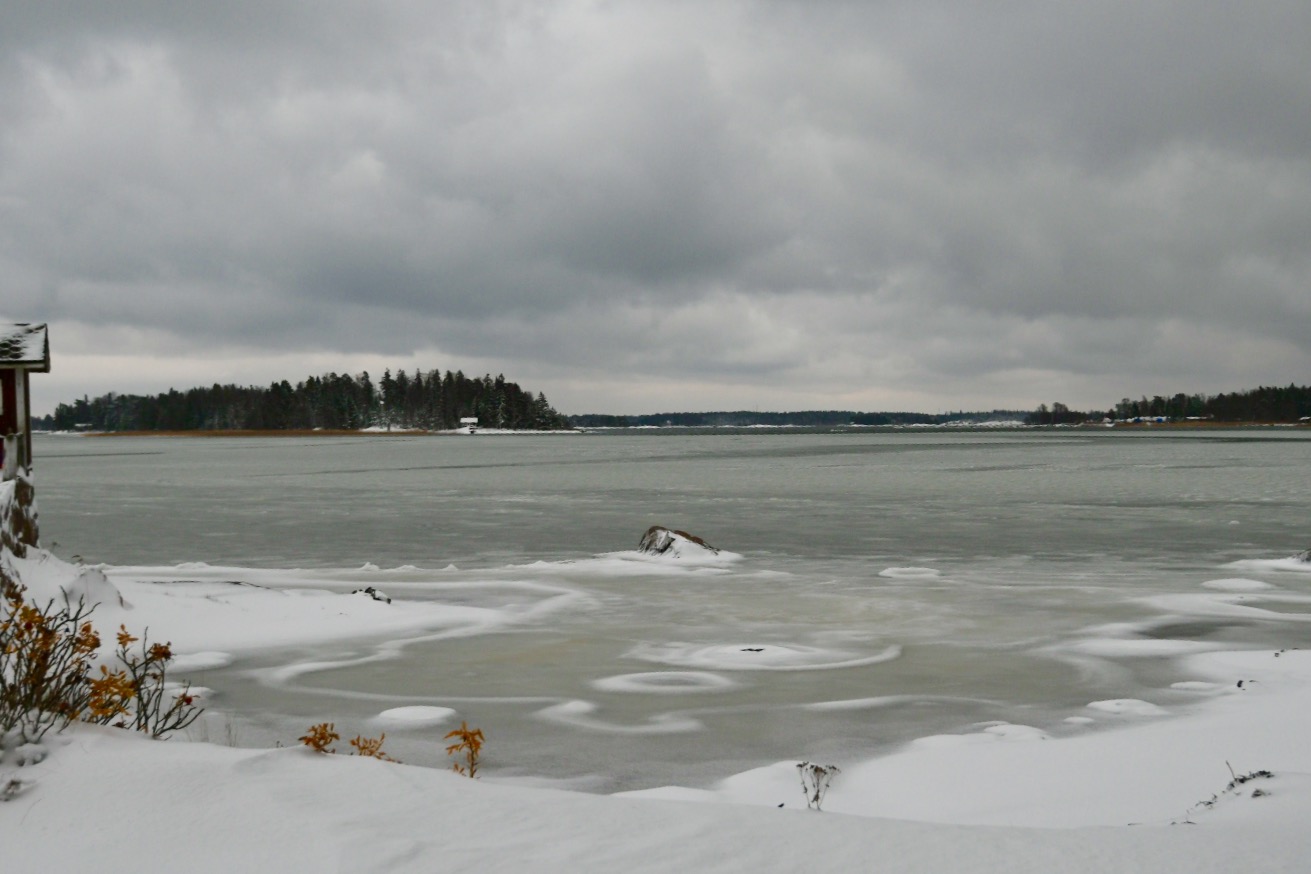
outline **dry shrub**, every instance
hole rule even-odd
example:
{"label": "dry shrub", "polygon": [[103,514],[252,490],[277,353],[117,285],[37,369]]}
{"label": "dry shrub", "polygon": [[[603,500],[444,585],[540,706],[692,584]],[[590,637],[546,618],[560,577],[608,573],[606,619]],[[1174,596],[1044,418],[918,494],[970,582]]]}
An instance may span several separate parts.
{"label": "dry shrub", "polygon": [[[307,733],[299,738],[300,742],[317,752],[327,754],[335,754],[336,750],[331,745],[341,737],[335,729],[335,724],[326,722],[311,726]],[[355,751],[352,755],[373,758],[389,762],[400,763],[381,749],[385,739],[385,732],[377,738],[368,738],[358,735],[348,743]]]}
{"label": "dry shrub", "polygon": [[379,759],[383,761],[395,762],[399,761],[386,754],[381,748],[386,736],[384,731],[377,739],[358,736],[349,742],[352,747],[356,749],[358,755],[362,757],[370,757]]}
{"label": "dry shrub", "polygon": [[820,765],[807,761],[796,764],[808,808],[816,810],[821,810],[823,800],[832,780],[841,770],[835,765]]}
{"label": "dry shrub", "polygon": [[[171,696],[168,691],[167,664],[173,658],[170,643],[148,643],[148,631],[139,639],[133,636],[121,625],[117,636],[116,659],[123,667],[113,672],[101,665],[101,677],[93,683],[93,703],[98,704],[99,712],[87,721],[133,728],[148,733],[154,738],[190,726],[204,710],[195,706],[189,683],[185,684],[180,692]],[[139,642],[139,652],[131,646]]]}
{"label": "dry shrub", "polygon": [[82,602],[56,609],[52,600],[43,607],[25,600],[25,590],[5,576],[3,583],[3,604],[0,614],[0,747],[14,741],[19,745],[38,743],[52,729],[62,730],[86,710],[92,697],[91,666],[101,641],[86,618],[92,611]]}
{"label": "dry shrub", "polygon": [[459,742],[448,746],[446,750],[448,756],[464,753],[464,764],[457,761],[453,765],[453,769],[456,773],[475,779],[480,763],[480,755],[485,739],[481,729],[469,729],[466,721],[462,721],[461,727],[446,734],[445,739],[459,738]]}
{"label": "dry shrub", "polygon": [[298,740],[304,745],[319,753],[335,753],[335,749],[328,746],[341,738],[335,730],[334,724],[325,722],[314,725]]}
{"label": "dry shrub", "polygon": [[98,676],[93,673],[101,640],[88,618],[94,609],[81,600],[58,607],[52,599],[43,606],[27,600],[25,589],[0,569],[0,753],[8,745],[38,744],[50,730],[62,730],[75,720],[133,728],[157,738],[193,723],[203,710],[195,705],[187,684],[175,695],[168,688],[165,669],[172,656],[169,644],[149,644],[142,638],[139,650],[132,646],[139,641],[120,626],[114,670],[100,664]]}

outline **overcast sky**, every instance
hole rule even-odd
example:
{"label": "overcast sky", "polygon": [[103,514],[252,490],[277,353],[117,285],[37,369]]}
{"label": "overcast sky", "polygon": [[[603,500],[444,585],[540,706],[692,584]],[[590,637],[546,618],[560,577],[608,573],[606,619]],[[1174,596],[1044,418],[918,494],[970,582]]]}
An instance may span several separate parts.
{"label": "overcast sky", "polygon": [[248,384],[389,367],[501,372],[570,413],[737,409],[951,410],[1051,404],[1104,408],[1124,397],[1311,382],[1311,2],[1110,0],[965,3],[817,0],[587,2],[255,0],[204,3],[175,0],[46,0],[8,5],[0,22],[0,321],[49,321],[55,370],[32,381],[38,413],[78,396],[233,382]]}

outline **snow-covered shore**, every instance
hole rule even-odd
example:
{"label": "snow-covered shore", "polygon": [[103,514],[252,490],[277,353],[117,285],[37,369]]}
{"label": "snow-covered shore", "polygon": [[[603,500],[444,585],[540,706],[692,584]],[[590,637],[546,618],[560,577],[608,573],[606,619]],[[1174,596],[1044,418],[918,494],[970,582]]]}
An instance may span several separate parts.
{"label": "snow-covered shore", "polygon": [[[889,756],[865,763],[845,763],[819,814],[805,809],[793,761],[735,775],[711,790],[671,788],[607,797],[497,783],[494,773],[474,782],[443,771],[344,756],[321,756],[304,749],[243,750],[177,739],[157,743],[114,729],[80,726],[49,742],[51,756],[36,766],[0,765],[0,786],[11,785],[12,799],[0,805],[0,867],[7,873],[77,868],[215,871],[433,871],[837,871],[870,870],[967,872],[1304,870],[1311,847],[1311,744],[1311,651],[1192,654],[1179,661],[1179,686],[1198,699],[1185,713],[1161,717],[1143,701],[1096,702],[1123,727],[1057,740],[1023,724],[994,723],[965,734],[924,738]],[[392,604],[316,589],[310,576],[269,573],[266,586],[217,582],[207,566],[125,570],[81,569],[34,550],[27,559],[3,558],[39,601],[65,590],[102,601],[94,617],[103,629],[123,622],[176,642],[180,666],[216,664],[270,640],[384,639],[389,635],[477,633],[507,619],[503,612],[397,598]],[[565,609],[576,595],[544,584],[524,610]],[[1272,772],[1226,790],[1234,776]]]}

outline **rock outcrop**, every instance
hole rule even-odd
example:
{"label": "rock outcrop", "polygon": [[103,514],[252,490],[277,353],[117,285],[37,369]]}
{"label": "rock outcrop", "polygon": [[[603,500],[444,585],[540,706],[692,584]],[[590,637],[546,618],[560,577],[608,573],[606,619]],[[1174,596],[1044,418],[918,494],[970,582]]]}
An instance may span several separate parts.
{"label": "rock outcrop", "polygon": [[353,590],[352,594],[365,595],[373,600],[389,604],[391,603],[392,599],[384,593],[371,585],[362,589]]}
{"label": "rock outcrop", "polygon": [[708,552],[713,555],[718,555],[720,551],[699,537],[680,530],[674,530],[656,525],[649,528],[642,537],[638,546],[638,551],[653,555],[668,555],[677,557],[683,554],[685,550],[694,550],[700,553]]}
{"label": "rock outcrop", "polygon": [[0,547],[20,558],[26,556],[28,547],[39,547],[35,491],[30,481],[21,475],[0,485]]}

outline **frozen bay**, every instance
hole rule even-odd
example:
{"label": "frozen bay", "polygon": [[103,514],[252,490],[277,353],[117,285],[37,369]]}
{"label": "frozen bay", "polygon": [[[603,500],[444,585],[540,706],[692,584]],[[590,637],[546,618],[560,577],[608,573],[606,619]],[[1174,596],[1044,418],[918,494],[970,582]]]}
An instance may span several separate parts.
{"label": "frozen bay", "polygon": [[[310,722],[330,720],[353,734],[384,710],[415,706],[446,707],[489,733],[489,777],[545,778],[600,791],[706,784],[753,766],[790,757],[849,763],[935,733],[978,731],[982,722],[1022,723],[1059,736],[1153,717],[1147,707],[1087,707],[1094,702],[1141,701],[1168,713],[1189,708],[1209,689],[1175,660],[1208,649],[1307,646],[1308,575],[1261,562],[1308,548],[1310,441],[1304,431],[1146,432],[647,432],[564,436],[210,439],[43,438],[36,447],[44,540],[59,554],[110,564],[113,577],[203,585],[237,582],[342,591],[373,584],[393,597],[477,608],[483,618],[436,631],[393,633],[331,645],[289,636],[192,675],[214,693],[211,716],[231,713],[238,741],[251,746],[293,742]],[[701,564],[650,561],[626,555],[648,524],[691,530],[742,558]],[[388,727],[388,747],[408,762],[441,761],[440,727]]]}

